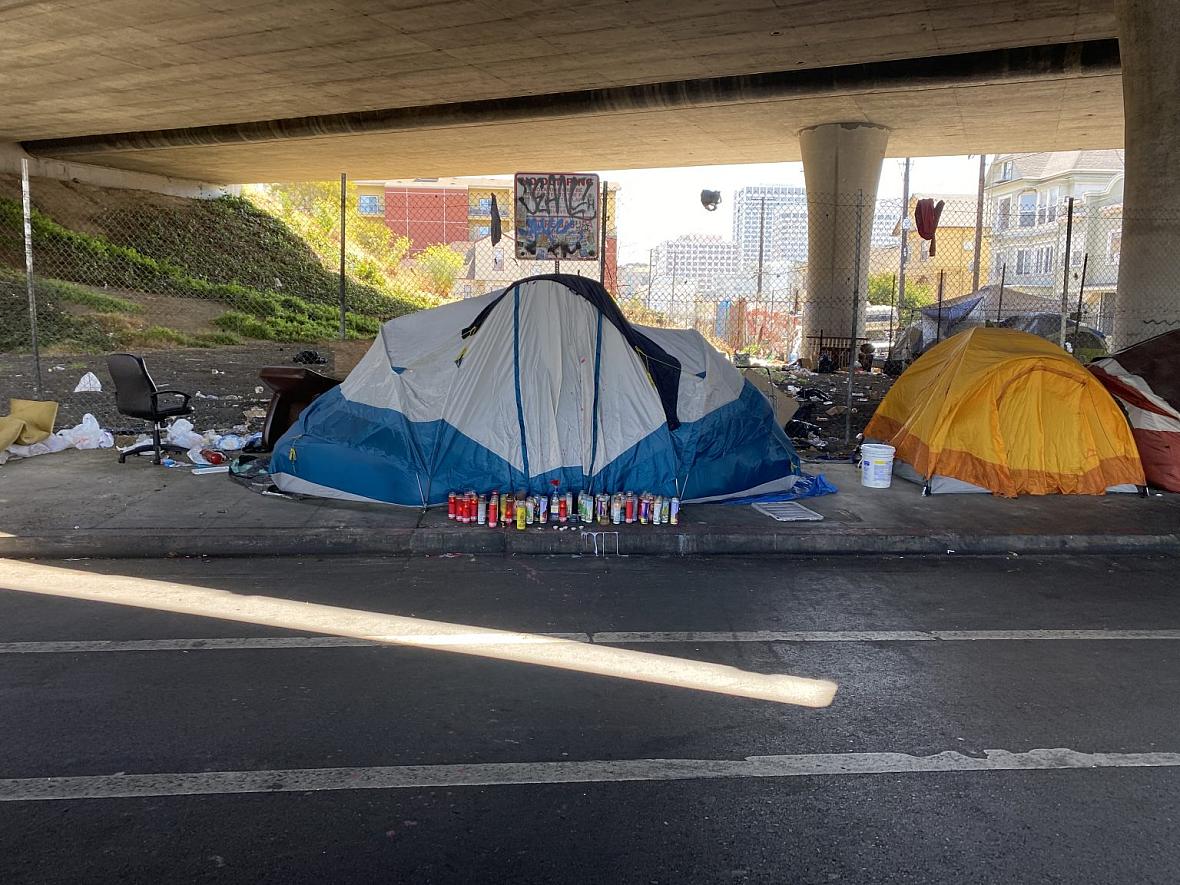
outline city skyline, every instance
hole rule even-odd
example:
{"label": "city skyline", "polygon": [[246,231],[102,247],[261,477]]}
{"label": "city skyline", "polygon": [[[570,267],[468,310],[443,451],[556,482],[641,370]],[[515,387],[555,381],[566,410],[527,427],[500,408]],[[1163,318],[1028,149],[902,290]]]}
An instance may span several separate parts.
{"label": "city skyline", "polygon": [[[597,172],[602,178],[619,184],[618,201],[619,263],[647,263],[649,251],[661,242],[686,234],[718,235],[727,239],[732,237],[736,193],[743,187],[804,187],[804,181],[801,162],[785,163],[724,165],[628,170],[605,170]],[[978,177],[978,155],[972,156],[926,157],[911,160],[911,194],[942,192],[975,193]],[[903,159],[887,158],[883,163],[876,200],[901,199]],[[699,195],[703,189],[721,190],[723,199],[716,211],[708,212],[701,206]]]}

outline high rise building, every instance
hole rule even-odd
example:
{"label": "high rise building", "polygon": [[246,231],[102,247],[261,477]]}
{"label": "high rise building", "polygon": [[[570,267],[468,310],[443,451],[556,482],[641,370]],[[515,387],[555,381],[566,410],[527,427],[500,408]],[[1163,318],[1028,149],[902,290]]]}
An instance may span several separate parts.
{"label": "high rise building", "polygon": [[900,242],[900,236],[895,232],[901,212],[901,199],[888,199],[876,201],[873,224],[871,234],[871,245],[878,248],[891,247],[897,247]]}
{"label": "high rise building", "polygon": [[738,246],[741,267],[752,268],[757,266],[763,207],[765,205],[764,239],[763,247],[764,263],[777,262],[805,261],[807,256],[807,201],[805,189],[797,186],[774,185],[745,186],[735,192],[733,210],[733,241]]}
{"label": "high rise building", "polygon": [[704,288],[726,277],[733,277],[738,273],[740,265],[737,244],[715,236],[683,235],[675,239],[662,242],[655,249],[653,255],[653,277],[670,281],[673,277],[680,282],[692,281],[699,287]]}

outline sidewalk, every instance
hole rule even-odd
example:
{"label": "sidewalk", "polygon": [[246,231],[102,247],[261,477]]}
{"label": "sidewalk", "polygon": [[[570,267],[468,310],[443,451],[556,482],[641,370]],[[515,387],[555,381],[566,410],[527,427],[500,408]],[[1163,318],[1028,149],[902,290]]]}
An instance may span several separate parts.
{"label": "sidewalk", "polygon": [[[574,528],[563,532],[537,525],[523,532],[449,523],[443,507],[423,513],[414,509],[261,496],[221,475],[194,476],[186,470],[158,468],[145,459],[119,466],[113,451],[67,451],[0,466],[0,556],[40,558],[82,557],[243,556],[348,554],[593,554],[593,540]],[[1180,553],[1180,495],[1000,499],[982,495],[951,495],[923,498],[918,486],[897,480],[889,490],[863,489],[851,464],[816,464],[840,490],[838,494],[802,502],[825,517],[823,522],[779,523],[745,506],[687,505],[680,526],[620,526],[619,545],[621,554],[947,554],[1123,552]]]}

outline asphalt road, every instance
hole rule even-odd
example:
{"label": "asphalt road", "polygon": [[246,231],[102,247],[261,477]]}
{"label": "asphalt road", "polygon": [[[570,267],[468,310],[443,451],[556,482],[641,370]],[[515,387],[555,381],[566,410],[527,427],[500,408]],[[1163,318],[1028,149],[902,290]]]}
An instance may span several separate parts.
{"label": "asphalt road", "polygon": [[[563,558],[81,561],[1,566],[0,637],[0,883],[92,882],[681,883],[691,882],[1174,883],[1180,873],[1180,560],[1161,558],[611,559]],[[790,674],[838,682],[833,706],[819,710],[679,687],[677,667],[625,660],[640,681],[442,650],[372,644],[250,622],[275,598],[422,619],[580,640],[576,648],[635,650],[763,674]],[[167,611],[204,588],[229,591],[225,620]],[[68,596],[109,592],[107,575],[140,594],[135,608]]]}

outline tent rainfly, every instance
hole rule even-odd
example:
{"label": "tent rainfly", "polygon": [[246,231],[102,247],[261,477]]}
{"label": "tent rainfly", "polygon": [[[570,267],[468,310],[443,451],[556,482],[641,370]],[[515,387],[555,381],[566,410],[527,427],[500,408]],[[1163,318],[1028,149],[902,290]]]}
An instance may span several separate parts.
{"label": "tent rainfly", "polygon": [[930,492],[983,491],[1011,498],[1023,494],[1101,494],[1107,491],[1133,491],[1144,484],[1143,468],[1124,415],[1100,383],[1075,359],[1053,343],[1028,333],[998,328],[973,328],[945,340],[920,357],[903,373],[881,403],[864,434],[896,447],[899,476],[924,483]]}
{"label": "tent rainfly", "polygon": [[452,490],[551,491],[647,491],[696,501],[790,489],[800,473],[799,460],[765,397],[695,331],[632,326],[600,283],[572,275],[548,275],[525,279],[501,290],[386,322],[372,347],[341,385],[317,399],[276,444],[270,470],[275,484],[285,491],[343,499],[421,506],[442,503]]}

